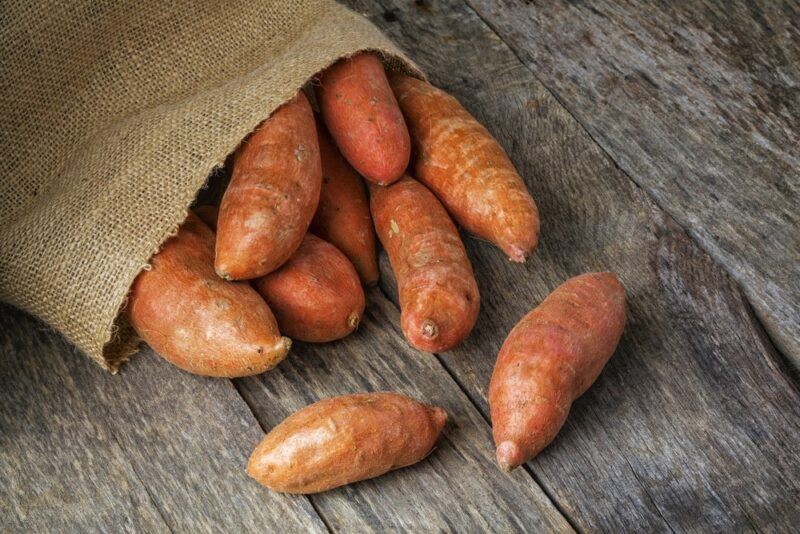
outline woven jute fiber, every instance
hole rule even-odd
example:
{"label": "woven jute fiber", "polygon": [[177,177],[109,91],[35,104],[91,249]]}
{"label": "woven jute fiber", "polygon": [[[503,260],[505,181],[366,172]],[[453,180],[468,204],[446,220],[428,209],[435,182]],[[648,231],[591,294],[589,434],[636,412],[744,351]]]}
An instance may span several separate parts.
{"label": "woven jute fiber", "polygon": [[368,20],[331,1],[203,0],[78,0],[43,2],[4,0],[0,15],[0,143],[4,156],[0,172],[0,298],[41,318],[111,372],[132,355],[139,341],[119,313],[133,280],[167,237],[174,233],[210,172],[224,161],[242,139],[318,72],[339,58],[367,49],[380,51],[389,66],[419,72]]}

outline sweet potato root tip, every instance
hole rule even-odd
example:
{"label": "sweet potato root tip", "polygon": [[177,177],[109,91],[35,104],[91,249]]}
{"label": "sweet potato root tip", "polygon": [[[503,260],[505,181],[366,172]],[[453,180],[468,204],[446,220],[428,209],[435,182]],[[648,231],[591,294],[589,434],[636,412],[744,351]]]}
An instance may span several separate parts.
{"label": "sweet potato root tip", "polygon": [[422,335],[426,338],[431,340],[435,339],[438,335],[438,328],[436,325],[436,323],[430,320],[424,321],[421,329]]}
{"label": "sweet potato root tip", "polygon": [[511,441],[505,441],[497,446],[496,455],[497,461],[500,468],[503,472],[508,473],[523,463],[522,452],[517,444]]}
{"label": "sweet potato root tip", "polygon": [[357,329],[358,326],[360,322],[360,314],[356,312],[354,312],[349,315],[347,323],[353,330]]}

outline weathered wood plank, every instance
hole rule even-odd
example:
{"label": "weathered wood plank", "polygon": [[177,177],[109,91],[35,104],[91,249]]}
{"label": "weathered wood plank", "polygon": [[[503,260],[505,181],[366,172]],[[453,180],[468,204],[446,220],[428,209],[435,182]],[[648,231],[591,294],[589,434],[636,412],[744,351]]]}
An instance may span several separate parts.
{"label": "weathered wood plank", "polygon": [[[440,358],[488,418],[486,395],[494,359],[504,337],[517,320],[565,278],[589,270],[611,269],[621,275],[630,299],[630,322],[618,351],[594,387],[578,402],[557,441],[529,465],[540,482],[579,528],[589,530],[789,530],[800,521],[800,460],[795,449],[800,440],[800,397],[781,360],[761,334],[736,284],[666,215],[626,177],[508,49],[471,11],[457,1],[404,3],[386,1],[379,5],[356,2],[431,75],[432,81],[454,94],[496,135],[509,152],[539,202],[543,221],[542,242],[534,259],[523,266],[511,264],[491,246],[468,237],[467,244],[482,292],[482,312],[474,333],[464,345]],[[391,276],[385,276],[382,285],[389,295],[395,293]]]}
{"label": "weathered wood plank", "polygon": [[758,315],[782,351],[800,368],[800,3],[770,0],[723,2],[708,0],[689,2],[663,2],[467,0],[482,16],[625,172],[642,187],[739,281]]}
{"label": "weathered wood plank", "polygon": [[270,494],[247,477],[244,470],[252,442],[260,439],[261,429],[230,381],[206,379],[183,373],[145,348],[116,376],[111,376],[33,318],[8,306],[1,306],[0,315],[0,530],[53,531],[261,531],[326,532],[324,525],[306,498]]}
{"label": "weathered wood plank", "polygon": [[294,411],[325,397],[363,391],[393,390],[444,407],[450,416],[437,447],[430,456],[415,466],[395,471],[381,477],[311,496],[317,510],[333,530],[382,532],[389,531],[570,531],[570,526],[524,470],[507,477],[495,467],[489,426],[434,356],[418,352],[408,346],[399,331],[399,312],[376,288],[369,292],[365,317],[357,332],[341,341],[329,344],[294,343],[291,355],[274,370],[259,376],[236,380],[239,389],[264,427],[270,429]]}

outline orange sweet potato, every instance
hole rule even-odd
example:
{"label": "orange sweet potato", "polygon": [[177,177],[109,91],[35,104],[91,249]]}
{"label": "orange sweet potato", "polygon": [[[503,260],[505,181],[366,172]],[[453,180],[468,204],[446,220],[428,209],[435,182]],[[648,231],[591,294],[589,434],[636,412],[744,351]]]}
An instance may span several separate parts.
{"label": "orange sweet potato", "polygon": [[365,295],[353,265],[335,246],[309,233],[298,249],[282,267],[266,276],[253,281],[254,286],[267,302],[275,314],[281,331],[294,339],[311,342],[324,342],[342,338],[356,329],[361,319],[365,306]]}
{"label": "orange sweet potato", "polygon": [[371,219],[364,185],[361,178],[344,159],[331,141],[327,132],[321,126],[317,129],[322,163],[323,181],[318,208],[311,225],[312,232],[336,246],[354,265],[364,285],[369,287],[376,284],[379,277],[374,230]]}
{"label": "orange sweet potato", "polygon": [[540,305],[525,316],[512,330],[500,350],[490,382],[489,403],[498,464],[505,471],[509,471],[535,456],[553,440],[565,421],[573,401],[585,392],[596,379],[618,344],[626,321],[626,301],[623,287],[613,273],[605,272],[584,274],[570,279],[553,291]]}
{"label": "orange sweet potato", "polygon": [[273,367],[287,355],[291,341],[280,335],[275,319],[268,306],[248,283],[221,281],[214,272],[213,261],[214,236],[211,230],[191,212],[176,235],[169,239],[152,259],[152,268],[141,273],[133,284],[126,313],[132,327],[154,350],[176,366],[195,374],[222,377],[239,377],[261,373]]}
{"label": "orange sweet potato", "polygon": [[361,175],[376,183],[386,185],[400,178],[408,165],[410,154],[410,144],[409,133],[379,58],[375,53],[362,53],[352,57],[341,60],[322,73],[316,92],[322,115],[330,133],[344,156]]}
{"label": "orange sweet potato", "polygon": [[249,279],[268,274],[283,264],[300,245],[316,210],[322,181],[321,165],[312,110],[304,94],[300,92],[293,100],[282,106],[254,132],[249,136],[235,154],[231,180],[220,205],[217,233],[215,268],[220,277],[227,279]]}
{"label": "orange sweet potato", "polygon": [[192,210],[212,231],[216,232],[219,209],[217,206],[209,205],[202,205],[196,207]]}
{"label": "orange sweet potato", "polygon": [[469,114],[455,98],[423,81],[400,74],[393,74],[391,82],[412,137],[415,156],[413,168],[416,177],[436,194],[456,222],[470,232],[495,244],[513,261],[522,262],[533,252],[538,242],[540,228],[538,211],[534,201],[504,150],[484,127]]}
{"label": "orange sweet potato", "polygon": [[447,419],[447,413],[441,408],[430,406],[396,393],[385,392],[348,395],[322,400],[291,415],[267,434],[251,455],[247,468],[248,475],[274,491],[303,494],[317,493],[358,481],[379,476],[389,471],[417,463],[430,453]]}
{"label": "orange sweet potato", "polygon": [[407,176],[388,187],[372,186],[371,191],[371,210],[378,236],[387,252],[398,283],[402,328],[406,337],[413,346],[421,350],[436,352],[446,351],[458,344],[469,334],[477,318],[480,297],[469,260],[457,229],[444,208],[430,191],[412,178]]}

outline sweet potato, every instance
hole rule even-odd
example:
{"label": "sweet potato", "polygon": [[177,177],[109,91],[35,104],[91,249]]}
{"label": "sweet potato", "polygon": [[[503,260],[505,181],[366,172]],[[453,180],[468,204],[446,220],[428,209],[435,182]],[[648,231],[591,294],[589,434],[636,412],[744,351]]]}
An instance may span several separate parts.
{"label": "sweet potato", "polygon": [[361,178],[344,159],[332,142],[323,127],[318,126],[318,135],[323,175],[323,182],[317,211],[311,225],[311,231],[334,245],[349,258],[355,267],[364,285],[368,287],[376,284],[379,277],[374,230],[371,219],[364,185]]}
{"label": "sweet potato", "polygon": [[385,392],[348,395],[322,400],[291,415],[267,434],[251,455],[247,468],[248,475],[274,491],[303,494],[317,493],[358,481],[379,476],[389,471],[417,463],[430,453],[447,419],[447,413],[441,408],[430,406],[396,393]]}
{"label": "sweet potato", "polygon": [[386,185],[400,178],[408,165],[410,154],[410,144],[409,133],[379,58],[375,53],[362,53],[352,57],[341,60],[322,73],[316,92],[322,115],[329,131],[345,158],[362,176],[376,183]]}
{"label": "sweet potato", "polygon": [[400,74],[393,74],[390,80],[412,137],[415,156],[413,171],[416,177],[436,194],[456,222],[470,232],[495,244],[514,262],[523,262],[533,252],[538,242],[540,225],[538,211],[534,201],[504,150],[484,127],[469,114],[455,98],[423,81]]}
{"label": "sweet potato", "polygon": [[219,209],[217,206],[209,205],[202,205],[196,207],[192,210],[202,222],[206,224],[212,231],[216,232]]}
{"label": "sweet potato", "polygon": [[614,274],[605,272],[584,274],[570,279],[557,288],[536,308],[527,314],[512,330],[500,350],[490,382],[489,403],[498,464],[505,471],[509,471],[535,456],[552,441],[564,423],[574,400],[584,393],[596,379],[618,344],[626,321],[626,301],[623,287]]}
{"label": "sweet potato", "polygon": [[281,331],[294,339],[311,342],[324,342],[342,338],[356,329],[361,319],[365,306],[365,295],[353,265],[335,246],[313,235],[308,233],[298,249],[282,267],[266,276],[253,281],[254,286],[267,302],[275,314]]}
{"label": "sweet potato", "polygon": [[433,352],[446,351],[458,344],[469,334],[477,318],[480,298],[471,265],[457,229],[444,208],[430,191],[412,178],[407,176],[388,187],[372,186],[371,191],[371,210],[378,236],[387,252],[398,283],[402,329],[409,342],[418,349]]}
{"label": "sweet potato", "polygon": [[152,259],[152,269],[141,272],[133,284],[126,313],[132,327],[153,349],[173,364],[189,372],[206,376],[237,377],[261,373],[273,367],[285,357],[291,344],[290,340],[280,335],[275,319],[268,306],[248,283],[221,281],[214,272],[213,261],[214,236],[211,230],[191,212],[176,235],[169,239]]}
{"label": "sweet potato", "polygon": [[321,166],[313,114],[304,93],[300,92],[293,100],[282,106],[254,132],[249,136],[235,154],[231,180],[220,205],[217,233],[215,269],[221,278],[228,279],[250,279],[265,275],[281,266],[300,245],[316,210],[322,181]]}

